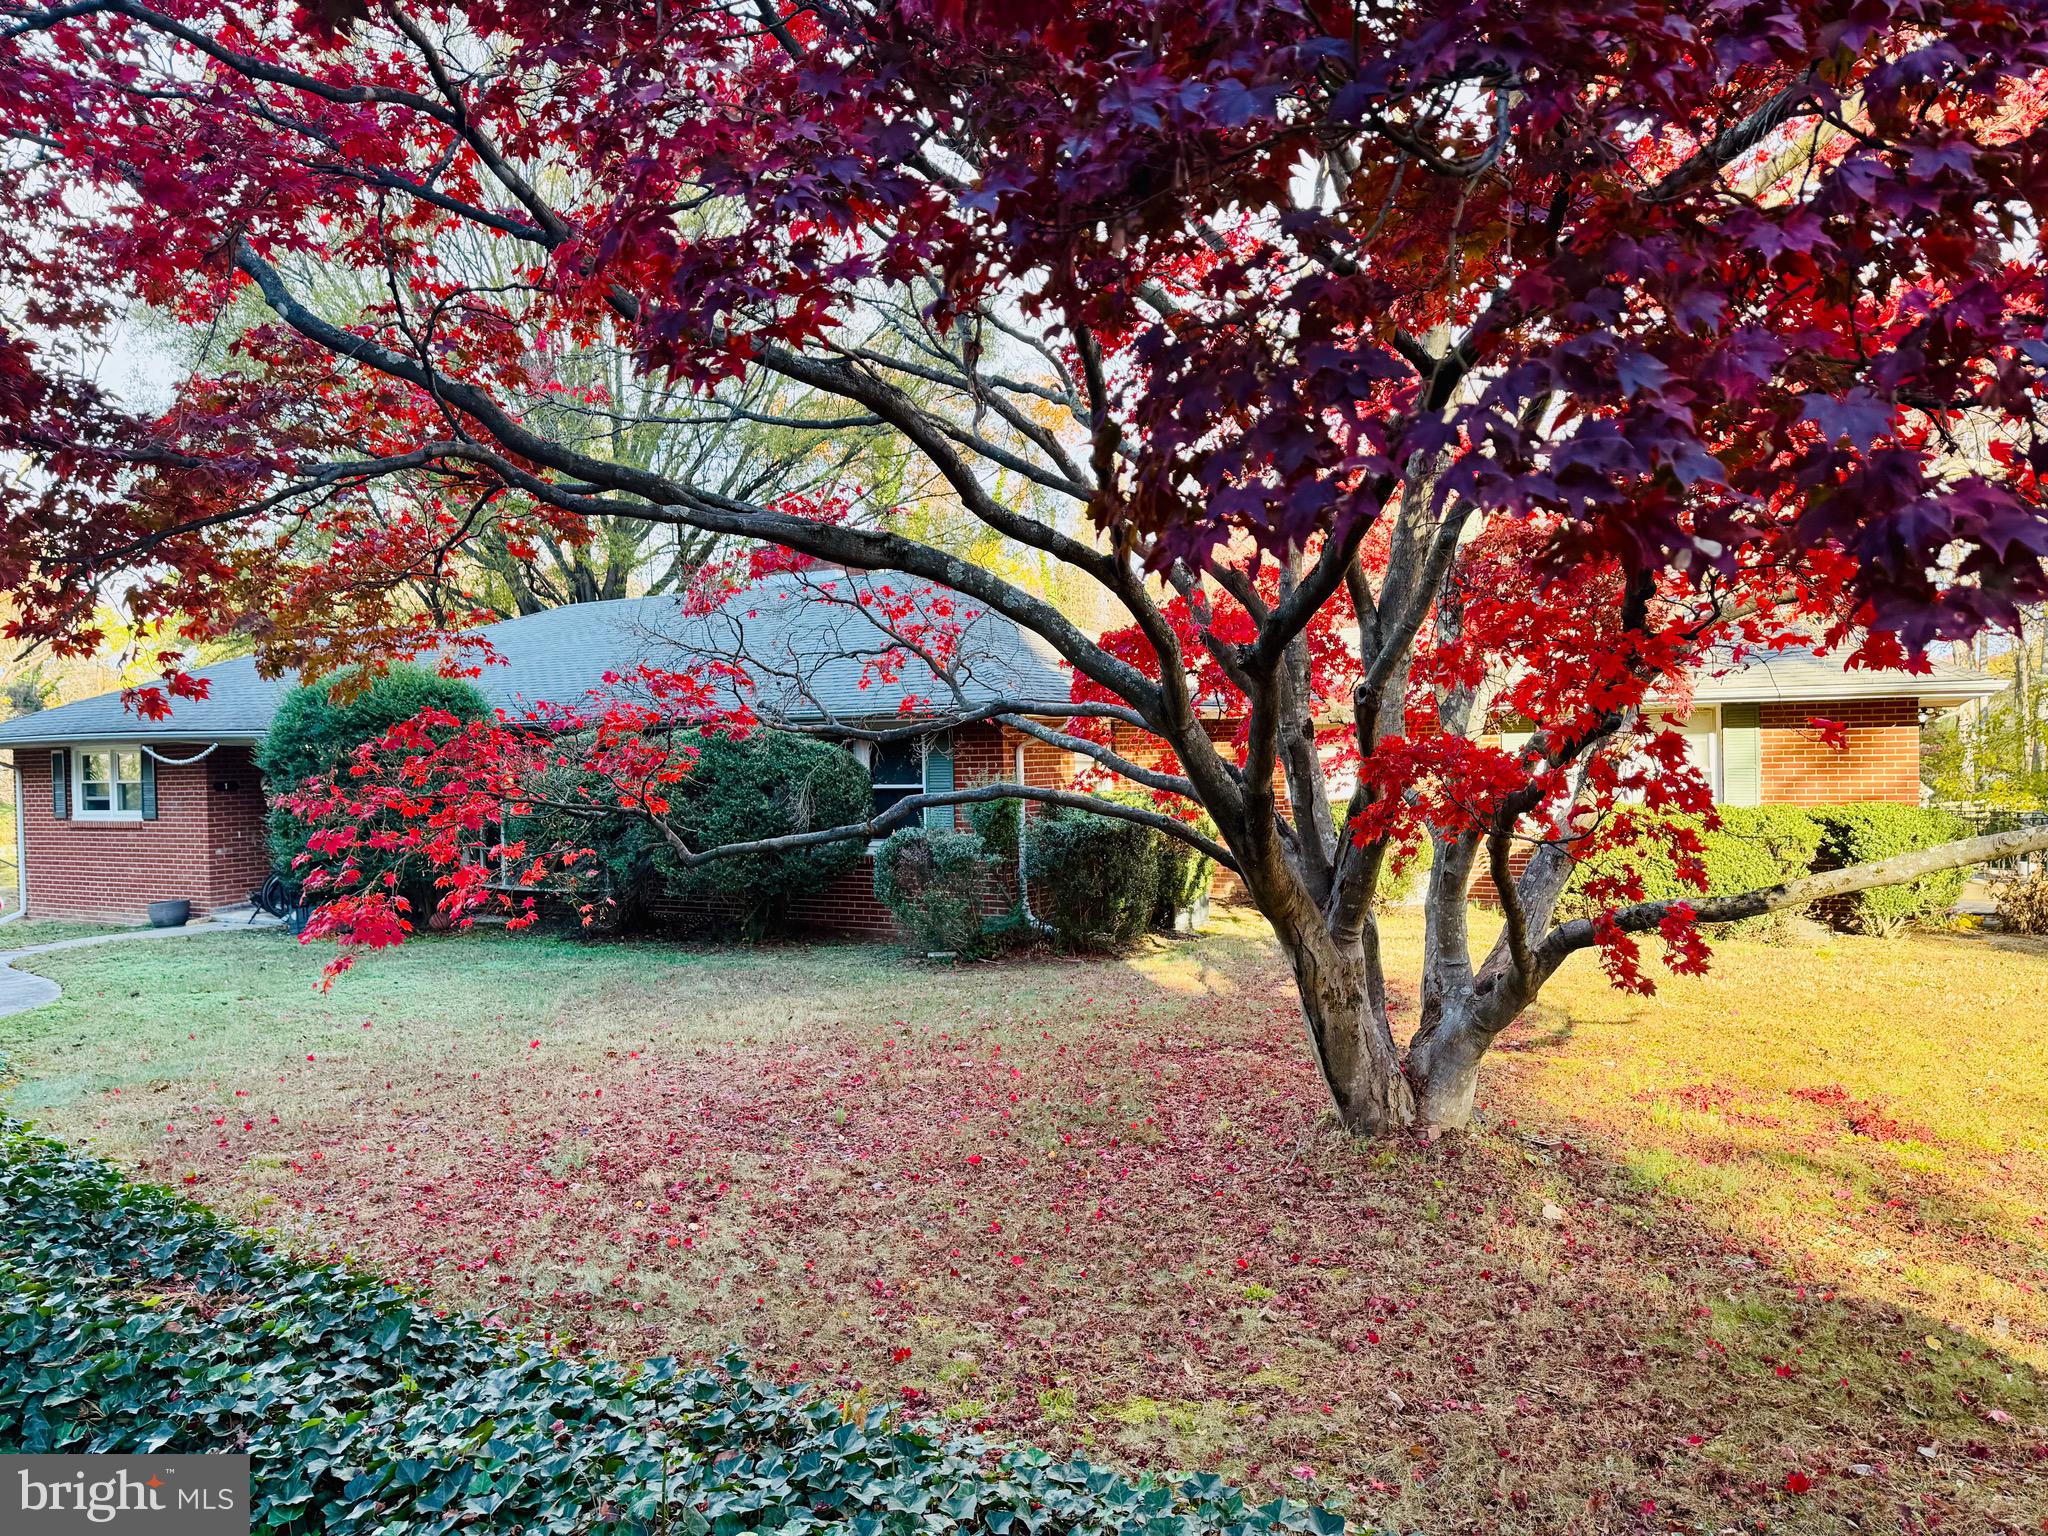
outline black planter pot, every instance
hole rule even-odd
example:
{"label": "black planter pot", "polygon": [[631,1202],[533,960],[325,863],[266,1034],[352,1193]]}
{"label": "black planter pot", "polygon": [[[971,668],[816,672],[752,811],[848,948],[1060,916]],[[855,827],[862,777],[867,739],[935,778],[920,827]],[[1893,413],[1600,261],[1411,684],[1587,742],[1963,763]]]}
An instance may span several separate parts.
{"label": "black planter pot", "polygon": [[160,929],[184,926],[191,916],[191,901],[184,899],[152,901],[148,907],[149,925]]}

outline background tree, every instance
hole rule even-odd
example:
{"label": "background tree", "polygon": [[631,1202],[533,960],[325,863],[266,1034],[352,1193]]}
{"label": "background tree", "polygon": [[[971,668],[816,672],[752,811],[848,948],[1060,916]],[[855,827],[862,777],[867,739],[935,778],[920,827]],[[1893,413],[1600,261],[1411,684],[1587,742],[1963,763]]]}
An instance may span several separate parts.
{"label": "background tree", "polygon": [[1985,635],[1956,648],[1969,663],[2011,679],[2011,689],[1931,723],[1923,752],[1923,778],[1938,801],[2000,810],[2031,811],[2048,808],[2048,684],[2048,610],[2024,608],[1994,651]]}
{"label": "background tree", "polygon": [[[2042,3],[1884,3],[1327,5],[1138,0],[864,0],[822,7],[479,3],[336,5],[294,18],[237,2],[33,4],[0,3],[0,111],[17,156],[0,196],[0,271],[31,300],[0,344],[0,434],[46,472],[0,514],[0,569],[33,631],[62,633],[80,580],[139,567],[143,609],[259,626],[266,659],[321,667],[438,638],[395,594],[419,563],[465,538],[465,507],[519,497],[510,536],[575,541],[593,518],[638,519],[878,573],[882,631],[945,678],[955,632],[987,610],[1037,634],[1074,673],[1072,694],[977,708],[1210,817],[1213,839],[1176,816],[1077,792],[1001,784],[901,801],[887,816],[798,838],[868,837],[932,805],[1018,795],[1169,826],[1238,871],[1292,964],[1322,1076],[1348,1125],[1463,1124],[1483,1053],[1571,953],[1593,948],[1621,986],[1645,986],[1638,935],[1655,935],[1675,969],[1704,964],[1701,926],[2011,851],[2015,838],[1979,838],[1713,901],[1645,901],[1627,869],[1585,888],[1596,914],[1556,921],[1555,899],[1581,856],[1654,835],[1638,810],[1706,810],[1706,789],[1658,718],[1710,656],[1811,635],[1881,665],[1975,634],[2048,597],[2037,473],[2048,137],[2035,106],[2048,47]],[[825,403],[792,430],[886,434],[920,495],[834,514],[608,456],[531,408],[534,358],[599,333],[621,337],[640,369],[712,392],[761,377]],[[193,373],[165,415],[128,412],[70,366],[109,309],[81,271],[203,324],[252,287],[275,321],[245,336],[255,374]],[[457,849],[558,739],[525,723],[471,728],[388,760],[463,902]],[[632,734],[682,718],[743,730],[750,706],[688,674],[629,707],[595,703],[598,767],[654,820],[686,765]],[[1422,839],[1432,844],[1420,1026],[1404,1058],[1393,1037],[1372,896]],[[390,302],[343,323],[308,302],[296,262],[371,273]],[[437,260],[436,240],[459,228],[520,251],[512,281],[480,286]],[[1005,568],[1037,561],[1117,618],[1101,637]],[[1506,899],[1498,938],[1475,966],[1463,893],[1482,862]],[[933,523],[973,520],[997,552],[966,559]],[[349,915],[372,940],[403,931],[370,895]],[[679,861],[781,850],[790,838],[702,851],[672,839]],[[1245,721],[1235,743],[1213,743],[1206,722],[1219,700]],[[1536,723],[1524,747],[1489,738],[1504,712]],[[1358,788],[1332,812],[1331,760],[1355,764]],[[283,525],[319,521],[317,556],[280,542]],[[1996,436],[1997,457],[1961,453],[1963,424]],[[143,708],[195,686],[178,673]]]}
{"label": "background tree", "polygon": [[[841,418],[830,435],[789,425],[784,414],[817,413],[820,402],[763,374],[730,383],[706,396],[674,379],[640,373],[625,340],[605,326],[588,334],[539,338],[513,402],[534,427],[597,456],[661,474],[681,475],[731,496],[766,500],[867,481],[876,495],[895,500],[897,467],[872,429]],[[418,541],[411,568],[402,574],[410,608],[438,626],[458,625],[473,617],[512,617],[570,604],[680,591],[720,550],[720,536],[648,518],[595,515],[558,530],[536,521],[528,497],[515,492],[480,496],[439,519],[441,538]],[[274,318],[254,291],[244,291],[203,328],[185,324],[176,313],[147,309],[132,329],[151,341],[158,365],[260,380],[270,369],[264,329]],[[384,274],[295,253],[280,268],[309,308],[339,327],[374,322],[394,305]],[[495,293],[515,284],[521,275],[506,243],[487,232],[458,227],[434,231],[433,264],[471,290]],[[403,538],[407,522],[430,514],[403,484],[365,487],[364,511],[389,535]],[[309,517],[295,527],[305,557],[331,553],[331,529]]]}

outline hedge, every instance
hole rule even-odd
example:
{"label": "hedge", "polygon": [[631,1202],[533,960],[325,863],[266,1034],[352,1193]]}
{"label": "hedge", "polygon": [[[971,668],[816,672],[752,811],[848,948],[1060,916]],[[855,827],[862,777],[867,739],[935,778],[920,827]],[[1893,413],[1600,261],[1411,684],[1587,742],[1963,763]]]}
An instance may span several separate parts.
{"label": "hedge", "polygon": [[[1033,893],[1033,909],[1060,948],[1078,950],[1122,947],[1155,924],[1155,914],[1173,893],[1163,892],[1161,876],[1163,834],[1139,823],[1051,806],[1029,829],[1025,845],[1025,874]],[[1177,867],[1172,874],[1176,886],[1187,883],[1187,871]]]}
{"label": "hedge", "polygon": [[1181,913],[1197,906],[1209,891],[1216,862],[1181,839],[1157,833],[1159,855],[1158,872],[1149,924],[1156,931],[1173,931]]}
{"label": "hedge", "polygon": [[[589,847],[596,860],[571,892],[580,903],[603,897],[610,903],[611,926],[633,927],[662,900],[704,903],[710,921],[757,937],[785,924],[791,903],[858,865],[864,848],[859,839],[846,839],[781,853],[741,855],[688,868],[680,865],[666,840],[643,814],[613,810],[595,816],[549,808],[522,817],[511,833],[537,846]],[[759,731],[737,740],[721,734],[681,737],[698,754],[686,778],[669,790],[669,820],[690,847],[702,849],[863,821],[872,813],[872,792],[867,769],[843,747],[783,732]],[[575,766],[555,769],[536,788],[539,799],[604,807],[617,799],[608,783]]]}
{"label": "hedge", "polygon": [[[1858,802],[1813,808],[1809,813],[1822,833],[1813,868],[1828,870],[1926,848],[1968,836],[1971,829],[1962,819],[1945,810],[1880,802]],[[1940,919],[1951,910],[1970,874],[1967,868],[1935,873],[1910,884],[1866,891],[1816,904],[1816,912],[1832,925],[1850,932],[1888,936],[1913,923]]]}
{"label": "hedge", "polygon": [[[1589,879],[1633,866],[1641,879],[1646,900],[1697,899],[1768,887],[1804,875],[1933,845],[1967,835],[1967,826],[1947,812],[1882,801],[1810,808],[1781,805],[1718,807],[1721,828],[1707,832],[1701,818],[1670,816],[1667,822],[1691,826],[1700,833],[1708,884],[1705,893],[1678,878],[1674,864],[1659,842],[1642,842],[1625,849],[1606,849],[1580,861],[1559,905],[1560,916],[1584,915],[1593,911],[1582,890]],[[1959,870],[1935,875],[1906,886],[1866,892],[1814,905],[1815,915],[1843,930],[1889,936],[1910,922],[1935,919],[1951,909],[1967,873]],[[1733,927],[1768,929],[1782,919],[1771,914]]]}
{"label": "hedge", "polygon": [[723,1370],[686,1369],[666,1358],[631,1368],[600,1359],[571,1359],[343,1267],[292,1262],[170,1191],[128,1183],[112,1170],[8,1121],[0,1124],[0,1443],[23,1452],[241,1452],[253,1457],[252,1530],[298,1536],[441,1536],[445,1533],[705,1533],[842,1531],[861,1536],[961,1531],[999,1536],[1265,1536],[1276,1531],[1338,1536],[1341,1519],[1282,1499],[1256,1508],[1214,1476],[1132,1475],[942,1431],[883,1407],[856,1415],[805,1389],[768,1383],[731,1361]]}
{"label": "hedge", "polygon": [[913,948],[921,953],[972,956],[983,952],[986,930],[982,908],[983,887],[992,860],[980,835],[910,826],[895,833],[874,853],[873,886],[876,897],[908,932]]}
{"label": "hedge", "polygon": [[413,664],[395,664],[354,693],[337,699],[332,686],[345,678],[330,678],[296,687],[283,698],[255,758],[268,780],[281,787],[295,787],[311,777],[327,772],[358,745],[376,738],[425,709],[439,709],[466,720],[486,719],[492,711],[481,692],[468,680],[444,677]]}
{"label": "hedge", "polygon": [[[695,738],[697,757],[687,778],[670,792],[670,820],[690,847],[700,849],[862,822],[874,814],[869,771],[844,747],[779,731],[760,731],[739,740],[718,733]],[[736,856],[688,869],[679,866],[665,840],[657,845],[653,861],[666,894],[679,899],[709,901],[736,912],[744,930],[757,934],[785,923],[790,901],[813,893],[859,864],[865,847],[856,837],[780,853]]]}

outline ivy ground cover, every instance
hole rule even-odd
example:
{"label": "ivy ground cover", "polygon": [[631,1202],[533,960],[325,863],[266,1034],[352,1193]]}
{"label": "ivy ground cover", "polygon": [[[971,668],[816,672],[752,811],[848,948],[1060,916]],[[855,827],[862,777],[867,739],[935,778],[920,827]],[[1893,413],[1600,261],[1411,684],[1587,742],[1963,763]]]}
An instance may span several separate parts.
{"label": "ivy ground cover", "polygon": [[707,951],[463,937],[422,943],[317,994],[319,957],[276,937],[242,936],[41,956],[67,998],[0,1025],[17,1115],[320,1257],[342,1257],[607,1357],[744,1355],[781,1379],[821,1383],[849,1412],[884,1406],[1109,1462],[1201,1470],[1343,1509],[1362,1524],[1441,1531],[2035,1531],[2048,1500],[2047,1316],[2048,954],[1959,936],[1727,945],[1713,975],[1641,1001],[1571,977],[1517,1034],[1476,1137],[1358,1147],[1326,1132],[1286,978],[1254,929],[1229,925],[1202,941],[1158,943],[1129,959],[910,970],[890,951],[850,947]]}
{"label": "ivy ground cover", "polygon": [[723,1370],[680,1371],[670,1358],[627,1366],[601,1359],[573,1361],[340,1266],[298,1263],[233,1230],[203,1207],[0,1122],[0,1446],[34,1452],[235,1452],[251,1456],[251,1525],[276,1536],[436,1536],[461,1530],[578,1536],[732,1536],[749,1531],[889,1536],[958,1531],[1010,1536],[1087,1532],[1092,1536],[1341,1536],[1341,1519],[1282,1499],[1255,1508],[1215,1477],[1137,1478],[1028,1450],[998,1449],[881,1406],[856,1411],[808,1388],[763,1382],[734,1360]]}

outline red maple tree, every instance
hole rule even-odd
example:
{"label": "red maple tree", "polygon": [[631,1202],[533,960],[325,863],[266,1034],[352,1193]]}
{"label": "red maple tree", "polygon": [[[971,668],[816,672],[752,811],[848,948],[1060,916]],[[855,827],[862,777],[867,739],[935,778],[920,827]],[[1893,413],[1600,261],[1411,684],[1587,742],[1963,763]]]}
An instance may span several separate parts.
{"label": "red maple tree", "polygon": [[[947,668],[948,635],[983,610],[1039,635],[1074,673],[1069,698],[1009,697],[982,711],[1206,813],[1213,839],[1180,816],[1022,784],[913,797],[875,821],[804,836],[865,836],[933,805],[1004,795],[1075,800],[1194,839],[1237,871],[1291,960],[1324,1078],[1347,1125],[1463,1124],[1483,1053],[1572,952],[1598,947],[1619,980],[1639,985],[1637,935],[1657,934],[1674,966],[1701,965],[1700,926],[2047,843],[2048,834],[1982,839],[1734,897],[1660,903],[1616,878],[1595,917],[1557,920],[1558,894],[1586,849],[1653,835],[1643,809],[1705,808],[1707,789],[1660,721],[1711,659],[1801,636],[1896,665],[2047,598],[2039,420],[2048,5],[2036,0],[1740,0],[1728,5],[1089,0],[1073,3],[484,0],[276,7],[217,0],[0,2],[0,123],[14,163],[0,187],[0,439],[34,466],[0,493],[0,568],[26,638],[91,645],[90,584],[118,574],[140,616],[256,635],[267,664],[309,668],[436,644],[442,629],[399,600],[403,576],[463,548],[478,518],[572,542],[591,517],[661,520],[861,573],[890,644]],[[864,498],[831,516],[635,466],[535,410],[563,348],[595,346],[719,395],[764,373],[830,408],[791,419],[790,431],[879,433],[926,486],[921,507]],[[400,806],[449,865],[451,905],[475,898],[453,855],[563,738],[558,720],[387,742],[346,793]],[[234,357],[192,369],[164,411],[141,413],[89,383],[76,363],[136,299],[201,329],[242,323]],[[662,785],[688,769],[646,726],[744,722],[693,674],[576,716],[626,801],[659,819]],[[1432,842],[1421,1026],[1405,1056],[1393,1038],[1372,900],[1391,862]],[[929,530],[934,502],[1120,611],[1106,635]],[[1505,899],[1499,940],[1473,964],[1463,892],[1483,860]],[[402,934],[406,916],[372,890],[333,917],[372,939]],[[514,251],[486,283],[462,250]],[[1510,713],[1536,727],[1515,747],[1491,732]],[[176,671],[144,708],[196,686]],[[1357,781],[1333,810],[1331,769]]]}

